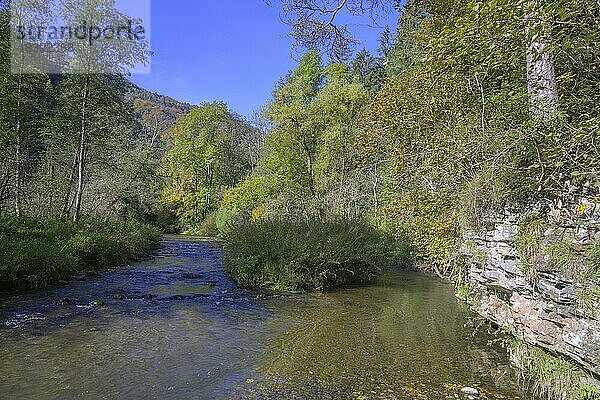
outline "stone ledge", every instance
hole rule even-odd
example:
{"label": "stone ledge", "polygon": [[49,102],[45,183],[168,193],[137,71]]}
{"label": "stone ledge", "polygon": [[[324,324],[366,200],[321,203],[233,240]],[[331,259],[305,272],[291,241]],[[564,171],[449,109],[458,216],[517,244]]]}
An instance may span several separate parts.
{"label": "stone ledge", "polygon": [[[499,325],[508,327],[514,334],[528,344],[542,347],[552,352],[566,356],[597,376],[600,376],[600,323],[599,318],[600,304],[593,304],[591,309],[583,310],[577,303],[577,291],[581,289],[571,280],[557,273],[549,271],[539,271],[535,282],[523,274],[519,266],[520,260],[514,241],[517,234],[520,215],[507,213],[491,219],[494,229],[487,231],[465,233],[464,238],[470,244],[461,246],[461,252],[469,261],[469,278],[473,286],[474,297],[469,302],[476,312]],[[563,236],[576,244],[586,244],[600,236],[600,218],[589,223],[585,229],[576,224],[559,227]]]}

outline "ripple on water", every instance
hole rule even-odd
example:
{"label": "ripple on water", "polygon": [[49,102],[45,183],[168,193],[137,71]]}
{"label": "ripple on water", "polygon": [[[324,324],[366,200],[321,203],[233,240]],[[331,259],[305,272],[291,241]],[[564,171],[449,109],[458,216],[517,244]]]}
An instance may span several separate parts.
{"label": "ripple on water", "polygon": [[481,331],[474,335],[468,321],[471,315],[456,302],[451,287],[431,278],[413,273],[392,273],[375,286],[314,295],[278,295],[237,289],[223,271],[220,244],[167,238],[151,258],[61,287],[0,300],[0,399],[6,399],[229,399],[321,399],[325,398],[414,399],[443,399],[461,396],[460,387],[471,386],[478,389],[482,399],[513,398],[520,393],[502,349],[487,344],[491,336]]}

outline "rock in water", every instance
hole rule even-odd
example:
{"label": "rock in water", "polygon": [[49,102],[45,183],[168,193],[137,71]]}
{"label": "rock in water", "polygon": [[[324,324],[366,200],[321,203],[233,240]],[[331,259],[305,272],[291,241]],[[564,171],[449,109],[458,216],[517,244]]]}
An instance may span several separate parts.
{"label": "rock in water", "polygon": [[102,300],[94,300],[96,301],[92,301],[91,306],[96,307],[101,307],[105,306],[105,302]]}
{"label": "rock in water", "polygon": [[182,279],[197,279],[201,278],[201,275],[194,273],[189,272],[185,272],[180,275]]}
{"label": "rock in water", "polygon": [[463,387],[461,390],[462,393],[473,396],[477,396],[479,393],[477,389],[470,387]]}

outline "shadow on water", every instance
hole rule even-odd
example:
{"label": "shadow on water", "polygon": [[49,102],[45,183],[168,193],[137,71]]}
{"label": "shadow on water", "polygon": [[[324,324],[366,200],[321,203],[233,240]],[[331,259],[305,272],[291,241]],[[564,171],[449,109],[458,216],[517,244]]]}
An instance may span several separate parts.
{"label": "shadow on water", "polygon": [[419,399],[453,399],[463,385],[477,387],[485,398],[514,398],[520,394],[502,349],[487,344],[492,337],[484,332],[474,333],[468,323],[471,315],[456,302],[451,286],[417,273],[390,273],[378,285],[323,294],[285,296],[261,294],[236,288],[223,271],[220,244],[167,237],[151,258],[61,287],[0,299],[0,399],[294,399],[352,398]]}

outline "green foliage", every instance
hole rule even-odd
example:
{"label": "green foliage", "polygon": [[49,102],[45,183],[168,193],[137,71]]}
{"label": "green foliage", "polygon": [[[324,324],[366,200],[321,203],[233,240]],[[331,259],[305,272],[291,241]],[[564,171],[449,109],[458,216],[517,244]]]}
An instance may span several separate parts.
{"label": "green foliage", "polygon": [[552,226],[538,213],[530,213],[519,222],[519,229],[515,239],[515,244],[521,258],[520,267],[523,273],[534,281],[538,279],[538,272],[543,270],[558,272],[562,275],[579,283],[582,287],[576,292],[578,302],[586,308],[594,304],[590,296],[590,285],[598,273],[597,244],[587,245],[576,244],[573,239],[565,238],[552,234],[553,229],[546,235],[546,230]]}
{"label": "green foliage", "polygon": [[225,237],[226,266],[230,275],[242,286],[280,290],[325,290],[337,287],[370,282],[390,266],[394,258],[394,244],[389,237],[366,224],[357,222],[317,223],[260,222],[245,225],[228,233]]}
{"label": "green foliage", "polygon": [[522,258],[520,267],[525,274],[533,279],[537,279],[537,268],[544,257],[542,242],[544,232],[548,225],[538,213],[531,213],[522,219],[519,224],[519,229],[515,240],[515,244]]}
{"label": "green foliage", "polygon": [[600,387],[596,386],[593,386],[589,384],[581,384],[578,389],[576,393],[576,400],[596,400],[600,398]]}
{"label": "green foliage", "polygon": [[263,175],[254,175],[241,182],[236,186],[224,192],[223,199],[217,212],[216,222],[217,228],[220,234],[225,234],[233,229],[251,221],[259,221],[264,218],[265,208],[264,204],[273,191],[273,184]]}
{"label": "green foliage", "polygon": [[[8,12],[3,7],[0,24],[0,205],[3,210],[12,209],[17,214],[56,218],[78,213],[126,217],[132,213],[143,219],[151,216],[156,196],[152,186],[155,182],[156,147],[150,138],[140,132],[128,93],[132,86],[122,75],[122,67],[133,62],[144,62],[148,52],[142,40],[133,48],[124,43],[91,58],[102,65],[103,70],[109,69],[112,74],[84,74],[58,75],[10,73]],[[68,14],[60,16],[71,21],[94,13],[94,20],[98,21],[113,17],[116,12],[111,2],[103,1],[86,2],[66,1],[61,8],[54,8],[47,2],[22,2],[27,11],[21,18],[41,18],[38,22],[52,20],[56,11]],[[74,45],[70,52],[64,52],[64,64],[70,68],[77,62],[72,56],[80,56],[92,50]],[[28,65],[14,65],[17,70],[29,71]],[[35,25],[26,20],[23,25]]]}
{"label": "green foliage", "polygon": [[380,88],[384,80],[386,71],[381,59],[373,56],[364,49],[359,51],[355,57],[351,62],[349,66],[349,72],[351,77],[354,82],[359,83],[370,93],[376,93]]}
{"label": "green foliage", "polygon": [[317,110],[313,102],[323,84],[325,71],[322,65],[321,56],[313,52],[308,52],[302,58],[294,73],[274,92],[274,98],[266,110],[266,116],[272,121],[274,126],[265,144],[266,152],[263,163],[270,174],[275,176],[282,190],[290,189],[300,191],[307,194],[314,194],[314,166],[321,128],[318,119],[314,118]]}
{"label": "green foliage", "polygon": [[224,103],[206,103],[197,107],[176,122],[175,127],[165,135],[167,150],[163,162],[163,167],[167,180],[162,191],[161,201],[164,206],[172,210],[179,216],[182,227],[196,225],[218,208],[223,190],[233,186],[244,177],[251,168],[248,150],[241,143],[245,134],[251,135],[253,131],[231,114]]}
{"label": "green foliage", "polygon": [[155,229],[139,223],[129,221],[115,220],[85,219],[77,223],[58,220],[48,220],[0,215],[0,290],[12,290],[35,289],[67,279],[81,272],[101,270],[127,262],[150,252],[158,242],[160,235]]}
{"label": "green foliage", "polygon": [[547,245],[545,248],[545,253],[548,258],[548,267],[553,270],[566,271],[578,260],[578,252],[576,246],[572,242],[566,241],[559,241]]}
{"label": "green foliage", "polygon": [[197,224],[189,227],[182,234],[188,235],[205,238],[217,238],[220,233],[217,223],[217,212],[215,211],[208,215],[204,220]]}
{"label": "green foliage", "polygon": [[449,202],[429,196],[423,193],[408,193],[403,196],[396,198],[382,209],[386,224],[393,227],[394,236],[399,240],[406,240],[411,243],[415,256],[426,262],[422,267],[427,270],[442,274],[451,273],[453,265],[450,261],[456,247],[457,227],[455,217],[450,207]]}
{"label": "green foliage", "polygon": [[532,389],[534,395],[538,398],[546,400],[586,400],[597,399],[600,392],[600,384],[579,367],[571,362],[558,356],[551,354],[540,348],[527,345],[513,335],[505,329],[505,336],[500,341],[510,354],[511,361],[519,370],[520,378],[526,386]]}
{"label": "green foliage", "polygon": [[368,106],[369,94],[356,75],[363,72],[349,70],[344,64],[335,63],[324,68],[320,54],[310,51],[303,56],[296,69],[279,84],[264,114],[271,121],[271,129],[267,138],[257,166],[252,175],[232,189],[225,191],[222,203],[219,210],[221,230],[227,230],[233,224],[264,219],[279,220],[299,220],[303,221],[363,218],[367,215],[373,191],[372,176],[358,167],[358,154],[355,143],[360,131],[357,125],[358,118]]}
{"label": "green foliage", "polygon": [[[379,164],[382,206],[377,209],[378,216],[392,231],[404,234],[425,261],[442,266],[456,258],[455,237],[465,228],[477,227],[487,214],[502,210],[507,205],[524,204],[543,198],[571,198],[582,190],[590,197],[598,196],[598,126],[597,91],[599,59],[592,49],[599,30],[590,29],[599,11],[597,2],[564,0],[552,2],[490,0],[466,2],[458,1],[409,1],[402,5],[398,29],[392,46],[387,46],[384,63],[388,76],[364,119],[365,132],[358,139],[363,165]],[[527,47],[543,34],[553,37],[547,50],[553,53],[558,87],[559,109],[542,122],[530,109],[531,82],[527,79]],[[521,235],[519,245],[526,254],[527,267],[534,274],[540,245],[532,233]],[[569,253],[567,248],[556,246],[554,263],[565,265]],[[532,21],[532,13],[546,19]],[[576,66],[574,60],[581,60],[584,67]]]}
{"label": "green foliage", "polygon": [[572,399],[574,389],[573,384],[577,381],[576,377],[580,372],[575,366],[563,359],[552,356],[545,352],[536,349],[531,351],[529,355],[525,357],[524,362],[526,372],[533,381],[533,388],[537,395],[543,398],[555,400],[567,400]]}
{"label": "green foliage", "polygon": [[456,287],[456,295],[459,299],[464,300],[468,300],[472,295],[473,289],[471,285],[469,284],[461,284]]}

